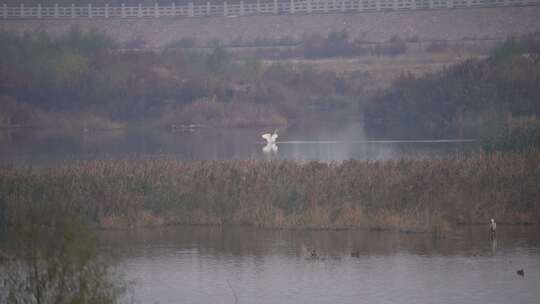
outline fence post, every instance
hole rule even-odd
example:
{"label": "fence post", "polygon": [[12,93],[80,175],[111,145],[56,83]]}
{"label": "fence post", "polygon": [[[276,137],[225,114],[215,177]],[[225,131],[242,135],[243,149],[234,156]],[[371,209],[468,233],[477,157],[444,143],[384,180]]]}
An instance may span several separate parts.
{"label": "fence post", "polygon": [[75,4],[72,4],[71,7],[71,18],[75,18],[76,17],[75,14],[76,13],[75,10]]}
{"label": "fence post", "polygon": [[429,9],[433,9],[433,0],[429,0]]}
{"label": "fence post", "polygon": [[345,4],[345,0],[342,0],[341,3],[341,11],[344,12],[346,11]]}
{"label": "fence post", "polygon": [[328,0],[324,1],[324,12],[327,13],[328,13],[329,9],[328,5],[328,1],[326,1]]}
{"label": "fence post", "polygon": [[276,0],[274,0],[274,13],[277,14],[279,13],[278,5],[278,1]]}
{"label": "fence post", "polygon": [[22,2],[20,5],[20,18],[24,18],[24,5]]}
{"label": "fence post", "polygon": [[105,13],[105,18],[109,18],[109,5],[107,2],[105,5],[105,11],[104,15]]}
{"label": "fence post", "polygon": [[92,10],[92,5],[90,4],[88,4],[88,18],[92,18],[93,17]]}
{"label": "fence post", "polygon": [[240,3],[240,15],[244,15],[245,14],[244,11],[244,4],[243,0],[241,0]]}
{"label": "fence post", "polygon": [[126,18],[125,5],[123,2],[121,5],[121,18]]}
{"label": "fence post", "polygon": [[225,0],[223,3],[223,12],[224,16],[227,16],[228,14],[227,9],[228,11],[227,7],[227,3]]}
{"label": "fence post", "polygon": [[312,0],[307,0],[307,12],[310,13],[312,12]]}
{"label": "fence post", "polygon": [[159,17],[159,5],[157,1],[154,6],[154,17],[157,18]]}
{"label": "fence post", "polygon": [[176,16],[176,9],[175,2],[172,2],[171,4],[171,8],[172,12],[171,14],[172,16]]}
{"label": "fence post", "polygon": [[380,0],[376,0],[376,10],[379,11],[380,11]]}
{"label": "fence post", "polygon": [[8,18],[7,6],[8,5],[4,3],[3,6],[3,18],[6,19]]}
{"label": "fence post", "polygon": [[41,19],[42,15],[41,9],[42,10],[41,4],[38,4],[37,13],[37,18],[40,19]]}
{"label": "fence post", "polygon": [[209,17],[211,14],[211,7],[210,2],[207,2],[206,9],[206,13]]}
{"label": "fence post", "polygon": [[190,17],[194,17],[194,5],[191,1],[188,5],[188,16]]}
{"label": "fence post", "polygon": [[256,8],[258,13],[260,13],[261,9],[260,8],[260,0],[257,0]]}
{"label": "fence post", "polygon": [[140,2],[138,5],[137,17],[140,18],[144,17],[143,16],[142,11],[142,5]]}
{"label": "fence post", "polygon": [[294,5],[294,0],[290,0],[290,4],[289,11],[290,14],[294,14],[295,10]]}

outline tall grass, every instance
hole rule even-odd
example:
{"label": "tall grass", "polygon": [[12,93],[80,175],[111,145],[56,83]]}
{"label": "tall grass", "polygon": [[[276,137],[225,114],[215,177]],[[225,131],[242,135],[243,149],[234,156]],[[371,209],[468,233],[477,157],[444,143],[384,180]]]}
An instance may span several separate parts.
{"label": "tall grass", "polygon": [[231,161],[211,161],[183,163],[173,159],[108,161],[96,161],[40,171],[11,168],[0,169],[0,186],[5,224],[10,225],[24,220],[24,208],[37,207],[52,213],[74,211],[102,227],[122,227],[179,224],[241,224],[266,227],[337,228],[359,227],[404,230],[444,232],[451,225],[459,223],[484,223],[490,218],[509,223],[527,223],[538,222],[540,207],[540,154],[536,152],[515,154],[480,154],[475,156],[430,160],[402,160],[369,162],[352,160],[337,164],[330,164],[314,162],[298,163],[283,161],[262,162],[253,160]]}

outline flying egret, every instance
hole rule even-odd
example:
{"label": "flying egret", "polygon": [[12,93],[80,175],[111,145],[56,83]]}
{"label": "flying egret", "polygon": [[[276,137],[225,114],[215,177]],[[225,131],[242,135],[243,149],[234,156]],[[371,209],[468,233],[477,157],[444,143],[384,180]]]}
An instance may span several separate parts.
{"label": "flying egret", "polygon": [[268,145],[273,144],[275,144],[277,137],[278,139],[277,129],[275,129],[273,134],[267,133],[262,135],[262,138],[266,140]]}
{"label": "flying egret", "polygon": [[276,144],[274,143],[267,143],[262,149],[263,152],[266,153],[274,153],[278,151],[278,148]]}

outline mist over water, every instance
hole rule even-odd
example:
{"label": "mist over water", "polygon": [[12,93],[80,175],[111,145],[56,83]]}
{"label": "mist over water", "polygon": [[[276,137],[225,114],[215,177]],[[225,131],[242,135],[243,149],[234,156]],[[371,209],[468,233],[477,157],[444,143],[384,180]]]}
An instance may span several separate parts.
{"label": "mist over water", "polygon": [[402,157],[438,157],[456,153],[466,153],[477,149],[477,144],[473,142],[445,142],[391,141],[397,138],[370,138],[365,135],[361,122],[343,125],[318,123],[310,125],[300,125],[278,130],[277,151],[268,153],[262,152],[266,141],[261,138],[261,134],[275,131],[273,128],[231,129],[202,128],[198,129],[187,129],[174,132],[166,130],[152,131],[123,130],[119,131],[59,133],[35,130],[10,132],[2,132],[0,136],[0,163],[7,164],[47,166],[78,161],[101,159],[119,159],[127,157],[153,158],[158,157],[171,157],[186,161],[197,160],[260,159],[280,159],[302,161],[318,161],[331,162],[351,159],[370,160],[396,159]]}

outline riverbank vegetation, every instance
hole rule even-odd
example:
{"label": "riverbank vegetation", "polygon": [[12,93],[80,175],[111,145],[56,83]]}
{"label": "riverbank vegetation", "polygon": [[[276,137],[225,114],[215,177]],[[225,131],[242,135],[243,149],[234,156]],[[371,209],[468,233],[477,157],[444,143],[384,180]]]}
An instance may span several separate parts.
{"label": "riverbank vegetation", "polygon": [[[443,232],[453,225],[483,223],[492,217],[503,223],[537,223],[540,209],[540,190],[537,183],[540,178],[540,154],[536,151],[518,153],[497,153],[439,159],[404,160],[371,162],[351,161],[335,164],[313,162],[301,163],[282,161],[263,162],[257,161],[212,161],[183,163],[172,159],[108,161],[97,161],[43,170],[32,170],[3,167],[0,173],[2,224],[8,226],[27,221],[25,211],[29,208],[39,208],[51,213],[74,212],[100,227],[117,228],[179,224],[232,224],[279,228],[364,228]],[[43,220],[48,221],[45,213]]]}
{"label": "riverbank vegetation", "polygon": [[[378,102],[368,103],[374,88],[386,87],[390,80],[380,80],[377,73],[363,67],[357,72],[321,69],[310,63],[281,60],[285,58],[308,58],[317,59],[367,55],[395,55],[405,53],[408,43],[422,43],[412,38],[405,40],[397,36],[384,43],[372,43],[351,38],[346,31],[334,31],[325,36],[315,35],[302,37],[301,44],[292,49],[279,49],[279,60],[261,61],[266,50],[248,50],[232,53],[217,41],[211,42],[206,50],[189,48],[197,42],[187,38],[176,43],[184,47],[159,50],[132,50],[95,31],[84,32],[73,27],[67,34],[53,37],[43,33],[26,34],[22,36],[6,33],[0,34],[0,128],[52,128],[78,130],[96,130],[126,128],[130,126],[175,129],[187,125],[222,127],[274,126],[292,124],[300,120],[311,119],[343,120],[360,118],[362,113],[378,106]],[[363,62],[379,72],[383,62]],[[390,69],[387,76],[392,79],[397,72]],[[390,117],[393,113],[385,113],[384,117]],[[437,49],[453,47],[446,45]],[[409,70],[417,68],[411,64]]]}
{"label": "riverbank vegetation", "polygon": [[[296,64],[282,60],[264,63],[253,56],[231,54],[217,41],[212,42],[207,50],[175,49],[130,51],[96,31],[84,32],[73,27],[66,35],[53,37],[41,32],[22,36],[6,33],[0,34],[0,90],[0,128],[29,127],[87,130],[117,129],[130,126],[175,129],[185,125],[231,127],[273,126],[290,124],[307,119],[357,119],[364,116],[368,130],[377,134],[386,133],[401,137],[413,134],[423,137],[477,136],[481,125],[508,115],[535,114],[538,88],[537,34],[510,41],[495,50],[488,60],[471,60],[419,78],[404,74],[392,87],[373,98],[370,89],[378,80],[371,79],[369,73],[342,73],[338,71],[322,71],[303,63]],[[385,44],[371,44],[351,39],[346,31],[334,31],[325,36],[303,36],[301,45],[293,50],[284,49],[279,52],[298,52],[299,58],[323,58],[339,56],[358,56],[364,53],[389,55],[404,53],[407,43],[414,43],[395,36]],[[450,46],[426,44],[435,53]],[[195,43],[190,40],[182,43],[189,45]]]}
{"label": "riverbank vegetation", "polygon": [[[341,111],[343,106],[353,109],[357,108],[359,88],[335,73],[318,72],[310,67],[276,63],[266,67],[256,59],[233,60],[228,52],[217,42],[206,52],[185,50],[141,51],[122,51],[114,41],[97,32],[83,32],[73,28],[68,34],[54,38],[42,32],[22,36],[6,33],[0,34],[0,89],[2,93],[0,100],[0,127],[48,127],[58,121],[56,116],[71,117],[62,120],[90,127],[76,125],[72,128],[109,129],[133,124],[165,127],[169,128],[180,125],[228,126],[283,125],[305,116],[313,115],[320,101],[342,100],[347,102],[336,105]],[[334,104],[323,105],[332,108]]]}
{"label": "riverbank vegetation", "polygon": [[508,152],[511,151],[524,151],[540,148],[540,119],[533,117],[525,117],[518,119],[510,119],[500,126],[494,131],[491,132],[492,135],[486,136],[482,139],[482,145],[484,150],[489,152],[498,151]]}
{"label": "riverbank vegetation", "polygon": [[410,75],[403,75],[388,91],[382,92],[365,107],[365,120],[368,131],[373,130],[401,135],[405,137],[417,136],[422,137],[444,137],[449,135],[463,137],[494,137],[502,129],[512,128],[504,125],[513,120],[522,120],[533,121],[540,113],[540,34],[537,33],[518,38],[511,38],[493,50],[490,58],[479,60],[469,60],[463,63],[448,67],[439,72],[417,77]]}
{"label": "riverbank vegetation", "polygon": [[[239,58],[246,56],[267,60],[312,59],[354,57],[386,57],[393,58],[399,56],[409,56],[413,54],[421,54],[425,56],[443,53],[461,56],[469,54],[486,55],[494,44],[501,39],[486,37],[472,37],[455,40],[421,38],[417,36],[402,37],[396,34],[385,41],[371,41],[358,36],[352,36],[346,29],[341,30],[334,30],[324,34],[306,34],[299,37],[284,36],[277,38],[263,36],[252,39],[246,39],[240,36],[230,41],[224,42],[224,46],[229,50],[233,58]],[[212,48],[213,40],[205,42],[199,40],[194,36],[185,36],[164,46],[168,49],[196,49],[201,50]],[[122,44],[122,48],[133,49],[144,49],[149,44],[140,36]]]}
{"label": "riverbank vegetation", "polygon": [[79,214],[62,212],[52,213],[37,205],[31,205],[18,210],[27,217],[25,222],[18,222],[6,229],[0,229],[0,302],[8,304],[29,303],[57,304],[68,303],[97,303],[110,304],[128,302],[127,293],[130,285],[118,270],[106,249],[98,247],[95,232]]}

